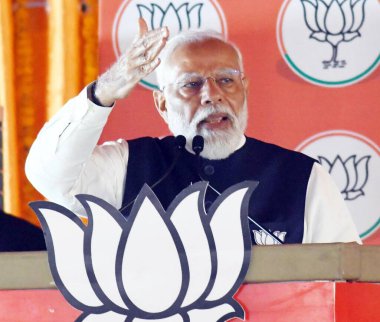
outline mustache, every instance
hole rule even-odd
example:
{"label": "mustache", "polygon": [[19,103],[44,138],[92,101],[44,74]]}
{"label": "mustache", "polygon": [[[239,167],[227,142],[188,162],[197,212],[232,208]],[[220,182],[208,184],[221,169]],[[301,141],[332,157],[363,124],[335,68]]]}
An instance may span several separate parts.
{"label": "mustache", "polygon": [[197,125],[206,119],[211,115],[213,114],[220,113],[225,114],[226,117],[234,124],[236,124],[237,120],[237,116],[231,112],[231,110],[225,106],[221,105],[211,105],[197,110],[191,122],[191,125],[196,127]]}

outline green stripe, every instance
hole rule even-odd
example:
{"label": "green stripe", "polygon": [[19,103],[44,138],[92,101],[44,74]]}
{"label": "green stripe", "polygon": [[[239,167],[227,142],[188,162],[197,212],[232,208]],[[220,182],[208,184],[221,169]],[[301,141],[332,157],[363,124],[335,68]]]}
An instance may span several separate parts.
{"label": "green stripe", "polygon": [[153,90],[157,90],[160,88],[154,84],[148,82],[142,79],[140,82],[141,83]]}
{"label": "green stripe", "polygon": [[360,74],[354,77],[347,80],[336,82],[324,81],[310,76],[297,67],[295,63],[293,62],[288,54],[285,54],[285,58],[295,71],[296,71],[304,77],[314,82],[325,85],[331,85],[329,86],[336,85],[341,85],[350,83],[355,81],[361,78],[368,73],[374,68],[376,67],[380,60],[380,53],[377,58],[372,65],[363,72]]}
{"label": "green stripe", "polygon": [[378,226],[380,225],[380,217],[375,224],[366,231],[364,233],[360,234],[360,237],[363,238],[367,236],[374,231],[377,227]]}

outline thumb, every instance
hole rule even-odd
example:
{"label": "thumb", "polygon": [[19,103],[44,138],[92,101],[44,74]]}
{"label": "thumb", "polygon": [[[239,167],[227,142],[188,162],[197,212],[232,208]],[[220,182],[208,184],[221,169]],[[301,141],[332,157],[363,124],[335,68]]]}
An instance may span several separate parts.
{"label": "thumb", "polygon": [[139,18],[138,20],[139,30],[139,35],[140,37],[144,35],[147,31],[148,33],[148,27],[144,19],[143,18]]}

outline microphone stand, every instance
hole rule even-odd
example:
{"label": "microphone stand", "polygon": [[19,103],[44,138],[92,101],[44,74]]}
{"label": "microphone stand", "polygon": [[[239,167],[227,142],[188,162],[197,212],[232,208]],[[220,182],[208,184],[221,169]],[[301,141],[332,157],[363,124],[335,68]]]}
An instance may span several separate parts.
{"label": "microphone stand", "polygon": [[[203,150],[204,146],[204,139],[201,135],[197,135],[193,138],[192,147],[193,151],[196,155],[198,160],[197,173],[199,177],[202,181],[207,181],[202,177],[200,172],[201,158],[200,154]],[[248,215],[248,219],[255,224],[258,228],[262,230],[267,234],[269,235],[280,244],[284,244],[285,243],[267,229],[262,226],[249,216]],[[222,194],[209,184],[208,183],[208,187],[210,187],[213,191],[219,195],[221,195]]]}
{"label": "microphone stand", "polygon": [[[173,161],[168,169],[162,177],[150,186],[151,190],[152,189],[162,182],[172,171],[177,163],[179,158],[183,151],[186,144],[186,140],[184,136],[180,135],[178,135],[175,139],[175,140],[177,151]],[[119,210],[121,212],[131,206],[135,201],[137,197],[136,197],[127,204],[121,207]]]}

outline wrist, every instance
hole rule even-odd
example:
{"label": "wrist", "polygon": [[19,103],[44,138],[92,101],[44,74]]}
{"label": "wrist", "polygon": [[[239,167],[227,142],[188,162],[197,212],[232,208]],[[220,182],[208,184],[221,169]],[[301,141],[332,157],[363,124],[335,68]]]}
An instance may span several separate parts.
{"label": "wrist", "polygon": [[90,83],[88,94],[88,98],[95,104],[99,106],[107,107],[111,107],[114,103],[114,101],[109,101],[105,99],[102,99],[97,91],[97,81],[94,81],[91,85]]}

